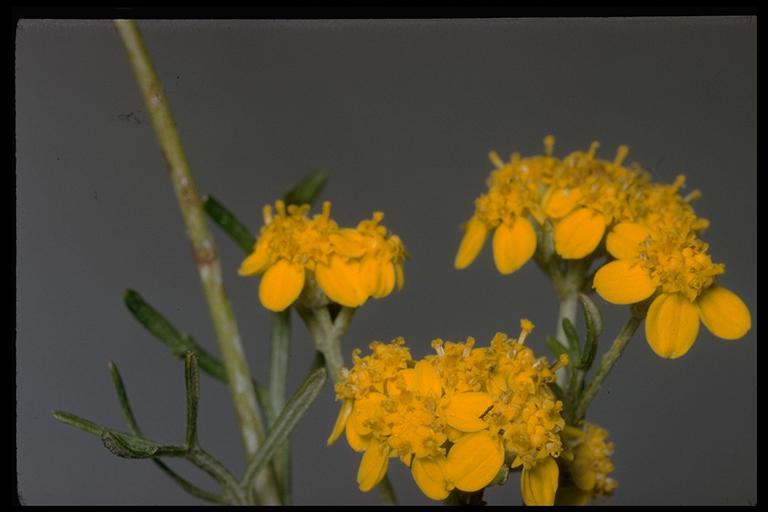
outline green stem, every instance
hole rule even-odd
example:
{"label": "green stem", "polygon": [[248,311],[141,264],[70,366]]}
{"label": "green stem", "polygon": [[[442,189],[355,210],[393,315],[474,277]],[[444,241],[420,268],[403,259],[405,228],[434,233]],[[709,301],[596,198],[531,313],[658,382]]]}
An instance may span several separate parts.
{"label": "green stem", "polygon": [[387,504],[393,506],[398,506],[399,504],[398,500],[396,496],[395,492],[390,480],[385,476],[382,480],[378,485],[378,487]]}
{"label": "green stem", "polygon": [[323,355],[326,367],[334,383],[338,382],[341,378],[341,371],[344,365],[341,347],[341,338],[348,328],[355,310],[352,308],[342,307],[335,320],[331,319],[330,313],[327,307],[322,307],[310,309],[297,305],[297,309],[308,330],[317,350]]}
{"label": "green stem", "polygon": [[644,316],[633,313],[627,321],[618,335],[613,342],[609,350],[604,353],[594,376],[581,395],[574,414],[576,423],[580,423],[583,419],[590,404],[593,399],[599,391],[603,382],[619,359],[623,351],[643,320]]}
{"label": "green stem", "polygon": [[245,493],[232,473],[215,458],[200,448],[196,447],[187,451],[184,457],[193,464],[208,474],[222,485],[234,504],[243,505],[246,503]]}
{"label": "green stem", "polygon": [[[272,322],[270,379],[269,393],[272,410],[277,414],[281,412],[285,404],[288,367],[288,361],[290,353],[291,321],[291,308],[273,315]],[[276,452],[274,463],[275,471],[279,482],[282,496],[282,501],[284,505],[290,504],[291,486],[291,451],[290,438]],[[272,426],[272,420],[268,423]]]}
{"label": "green stem", "polygon": [[[328,307],[320,307],[311,309],[297,304],[296,309],[309,331],[318,352],[322,354],[327,370],[335,384],[342,379],[342,370],[344,363],[341,348],[341,338],[347,331],[356,310],[348,307],[342,307],[334,319],[332,319]],[[394,489],[386,474],[379,485],[383,496],[388,503],[392,505],[398,504]]]}
{"label": "green stem", "polygon": [[[563,320],[568,319],[571,323],[575,325],[578,308],[578,291],[570,291],[561,296],[557,325],[556,336],[557,339],[571,354],[573,349],[579,347],[572,347],[563,327]],[[576,361],[572,361],[565,367],[557,370],[557,383],[564,391],[573,380]]]}
{"label": "green stem", "polygon": [[[214,243],[208,227],[205,213],[163,90],[136,24],[133,20],[115,20],[114,24],[124,45],[141,90],[169,171],[190,240],[222,355],[239,420],[241,433],[249,461],[256,453],[264,431],[257,407],[255,395],[237,327],[229,302],[224,290],[221,269]],[[257,481],[257,488],[265,504],[275,504],[279,501],[271,476],[265,473]]]}

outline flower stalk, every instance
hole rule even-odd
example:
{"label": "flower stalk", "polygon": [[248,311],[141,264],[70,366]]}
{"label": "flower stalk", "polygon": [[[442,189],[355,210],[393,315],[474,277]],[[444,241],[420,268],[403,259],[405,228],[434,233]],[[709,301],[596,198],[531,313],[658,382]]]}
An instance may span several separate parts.
{"label": "flower stalk", "polygon": [[[263,431],[261,419],[257,408],[255,395],[237,327],[229,301],[224,290],[220,264],[195,183],[162,87],[151,61],[136,23],[132,20],[115,20],[114,24],[127,52],[155,130],[165,163],[169,170],[188,235],[192,244],[193,252],[221,351],[240,426],[241,433],[248,458],[252,458],[256,454]],[[257,481],[257,489],[265,504],[279,502],[271,477],[266,474]]]}
{"label": "flower stalk", "polygon": [[582,422],[584,418],[588,407],[593,399],[599,391],[603,382],[618,361],[623,351],[642,322],[646,314],[638,312],[634,307],[632,313],[620,332],[613,342],[611,346],[603,355],[600,363],[593,378],[581,394],[574,412],[574,417],[577,424]]}

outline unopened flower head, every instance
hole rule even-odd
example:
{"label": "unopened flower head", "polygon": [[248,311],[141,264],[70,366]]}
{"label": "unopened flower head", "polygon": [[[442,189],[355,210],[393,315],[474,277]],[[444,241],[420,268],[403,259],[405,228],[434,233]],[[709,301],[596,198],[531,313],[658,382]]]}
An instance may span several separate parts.
{"label": "unopened flower head", "polygon": [[264,223],[251,255],[244,260],[239,270],[240,275],[246,276],[263,274],[258,294],[264,307],[273,311],[282,311],[297,300],[308,283],[316,283],[328,299],[347,307],[360,307],[369,297],[380,298],[391,293],[395,286],[401,288],[404,280],[402,267],[405,256],[405,250],[398,236],[389,234],[381,222],[384,214],[375,211],[372,220],[363,221],[355,228],[340,228],[330,216],[330,202],[323,203],[322,213],[309,217],[309,205],[287,205],[277,200],[274,212],[271,206],[264,207]]}
{"label": "unopened flower head", "polygon": [[521,486],[526,504],[553,504],[559,474],[556,460],[562,448],[560,433],[566,426],[560,414],[562,403],[556,400],[548,386],[554,379],[555,369],[568,362],[565,357],[552,367],[542,358],[537,358],[523,342],[533,325],[526,321],[523,325],[523,334],[516,340],[499,332],[488,347],[476,347],[472,337],[463,342],[432,341],[436,354],[413,361],[401,337],[386,345],[376,342],[371,344],[372,354],[364,357],[354,354],[354,365],[336,387],[337,397],[344,402],[329,441],[329,445],[344,432],[351,448],[364,453],[358,473],[358,483],[361,490],[368,491],[381,481],[387,470],[389,458],[396,457],[409,467],[416,484],[430,499],[445,499],[453,488],[472,493],[491,484],[505,465],[505,460],[511,461],[511,467],[522,467]]}
{"label": "unopened flower head", "polygon": [[586,423],[583,430],[568,426],[565,432],[565,436],[569,441],[569,449],[572,455],[568,460],[567,465],[570,476],[575,485],[581,490],[589,492],[593,495],[604,495],[612,493],[619,484],[609,476],[615,469],[610,457],[614,451],[614,443],[606,441],[610,433],[605,429],[595,424]]}

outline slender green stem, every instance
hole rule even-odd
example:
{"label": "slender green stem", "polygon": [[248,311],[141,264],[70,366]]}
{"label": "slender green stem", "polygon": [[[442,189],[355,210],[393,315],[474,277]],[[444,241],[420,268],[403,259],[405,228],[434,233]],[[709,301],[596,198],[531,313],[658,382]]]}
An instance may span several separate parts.
{"label": "slender green stem", "polygon": [[400,505],[396,496],[395,492],[390,480],[385,476],[382,480],[378,485],[378,487],[387,504],[394,506]]}
{"label": "slender green stem", "polygon": [[334,383],[339,381],[341,377],[341,371],[344,365],[341,347],[341,338],[348,328],[354,313],[354,309],[345,307],[341,309],[335,320],[331,319],[330,313],[327,307],[320,307],[311,310],[301,306],[297,306],[297,310],[302,318],[318,351],[323,355],[327,369]]}
{"label": "slender green stem", "polygon": [[604,353],[594,376],[581,395],[574,414],[577,423],[583,419],[590,404],[593,399],[599,391],[603,382],[619,359],[623,351],[641,323],[644,317],[636,314],[632,314],[625,324],[620,332],[613,342],[610,348]]}
{"label": "slender green stem", "polygon": [[196,466],[208,474],[221,484],[235,504],[241,505],[246,504],[246,499],[244,490],[240,487],[239,483],[233,474],[223,465],[219,461],[199,447],[196,447],[187,451],[184,457]]}
{"label": "slender green stem", "polygon": [[[249,460],[256,454],[263,429],[248,368],[237,327],[229,302],[224,290],[221,269],[213,239],[210,233],[202,203],[163,90],[136,24],[133,20],[115,20],[114,24],[124,45],[135,73],[162,150],[162,154],[171,176],[178,201],[186,226],[218,340],[239,420],[241,433]],[[271,477],[266,473],[255,483],[265,504],[279,503]]]}
{"label": "slender green stem", "polygon": [[[272,409],[279,415],[285,405],[288,368],[288,361],[290,353],[291,321],[291,311],[289,307],[285,311],[273,314],[272,324],[270,378],[270,385],[269,390]],[[276,475],[280,485],[282,501],[284,505],[290,504],[291,494],[291,449],[290,438],[276,452],[274,463]],[[272,426],[274,420],[270,420],[269,425]]]}
{"label": "slender green stem", "polygon": [[161,460],[156,458],[152,460],[157,466],[173,480],[184,490],[190,494],[200,499],[214,503],[225,504],[230,504],[229,500],[225,497],[200,488],[192,484],[177,473],[164,462]]}
{"label": "slender green stem", "polygon": [[[574,291],[567,294],[561,299],[558,317],[556,335],[557,340],[570,352],[573,348],[570,343],[563,327],[563,320],[568,319],[575,325],[576,318],[578,310],[578,293]],[[557,370],[557,382],[560,387],[565,390],[572,378],[576,361],[572,361],[568,366]]]}

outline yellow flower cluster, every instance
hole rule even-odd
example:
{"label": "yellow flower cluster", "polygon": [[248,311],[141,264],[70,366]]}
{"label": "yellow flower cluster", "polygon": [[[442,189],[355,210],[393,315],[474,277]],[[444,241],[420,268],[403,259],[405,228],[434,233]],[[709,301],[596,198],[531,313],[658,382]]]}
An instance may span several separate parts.
{"label": "yellow flower cluster", "polygon": [[351,449],[363,453],[357,478],[361,491],[368,491],[380,482],[386,473],[390,458],[398,457],[409,468],[416,483],[426,496],[435,500],[445,499],[453,488],[472,493],[490,485],[497,477],[505,464],[512,468],[522,467],[521,484],[525,504],[553,504],[560,471],[555,460],[562,450],[561,431],[566,427],[561,412],[563,404],[554,397],[547,384],[555,380],[555,371],[568,362],[565,356],[553,366],[548,365],[545,358],[536,358],[523,341],[534,325],[524,319],[522,335],[516,340],[498,332],[488,347],[476,347],[473,337],[461,342],[434,340],[431,344],[437,353],[414,361],[402,337],[387,344],[371,342],[371,354],[361,357],[358,350],[353,355],[354,365],[336,386],[337,399],[344,401],[328,444],[332,443],[344,432]]}
{"label": "yellow flower cluster", "polygon": [[516,154],[506,163],[493,152],[490,157],[496,167],[488,181],[488,192],[476,200],[475,214],[465,227],[465,233],[455,259],[456,269],[465,268],[477,257],[489,233],[493,231],[493,254],[497,269],[503,274],[513,273],[533,257],[546,223],[552,226],[554,251],[563,259],[582,259],[594,254],[604,240],[607,252],[616,259],[601,267],[595,276],[594,287],[605,300],[617,304],[637,303],[654,296],[646,321],[646,337],[653,350],[662,358],[675,358],[684,355],[696,340],[700,321],[716,336],[726,339],[739,339],[751,329],[751,314],[739,297],[716,283],[714,278],[724,272],[724,265],[712,262],[707,245],[698,236],[710,223],[696,215],[690,203],[701,195],[696,190],[684,197],[679,194],[686,180],[682,175],[671,185],[652,182],[648,173],[636,165],[623,166],[628,150],[624,145],[620,147],[613,161],[596,158],[597,142],[587,152],[575,151],[561,160],[552,156],[554,138],[545,138],[545,155],[523,158]]}
{"label": "yellow flower cluster", "polygon": [[612,493],[619,484],[608,475],[614,471],[614,466],[610,458],[614,451],[614,443],[605,441],[610,434],[607,430],[597,425],[586,423],[583,430],[570,426],[566,427],[564,434],[568,441],[570,450],[573,456],[567,465],[572,481],[580,489],[595,495],[603,495]]}
{"label": "yellow flower cluster", "polygon": [[264,307],[273,311],[283,311],[298,299],[307,282],[317,283],[328,299],[347,307],[359,307],[370,297],[379,298],[389,295],[395,287],[401,289],[404,283],[403,264],[406,254],[403,244],[396,235],[390,235],[381,223],[384,214],[376,211],[370,220],[361,221],[356,228],[341,228],[330,217],[330,202],[323,203],[322,213],[308,217],[310,205],[286,205],[277,200],[274,213],[270,205],[264,207],[264,224],[252,253],[241,264],[239,274],[245,276],[263,274],[259,290],[260,300]]}

